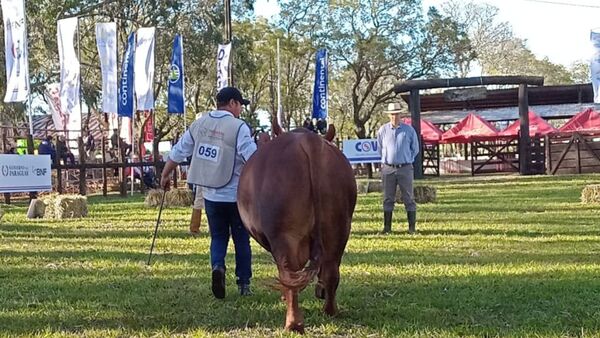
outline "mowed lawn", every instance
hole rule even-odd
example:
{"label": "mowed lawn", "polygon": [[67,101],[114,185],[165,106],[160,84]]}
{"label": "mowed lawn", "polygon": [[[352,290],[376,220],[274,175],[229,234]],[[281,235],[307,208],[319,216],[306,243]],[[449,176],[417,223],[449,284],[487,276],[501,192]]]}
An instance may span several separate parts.
{"label": "mowed lawn", "polygon": [[[382,226],[381,194],[359,195],[351,237],[342,265],[338,302],[341,314],[333,319],[321,314],[322,303],[313,297],[313,286],[303,292],[301,299],[308,336],[339,337],[419,336],[432,337],[531,336],[535,337],[600,336],[600,205],[580,204],[580,192],[586,184],[600,183],[600,175],[430,179],[419,183],[438,187],[438,203],[419,206],[417,235],[407,236],[404,210],[400,205],[394,215],[393,234],[388,236],[377,234]],[[190,209],[169,209],[164,212],[152,267],[145,265],[158,210],[144,208],[142,196],[127,199],[91,197],[89,218],[64,221],[26,220],[26,205],[2,206],[6,213],[0,225],[0,336],[84,336],[88,337],[173,336],[223,336],[230,337],[295,336],[282,330],[285,308],[278,294],[268,287],[277,273],[271,257],[254,242],[254,296],[240,299],[235,285],[233,253],[228,255],[228,293],[225,300],[214,300],[210,291],[207,234],[195,239],[186,235]]]}

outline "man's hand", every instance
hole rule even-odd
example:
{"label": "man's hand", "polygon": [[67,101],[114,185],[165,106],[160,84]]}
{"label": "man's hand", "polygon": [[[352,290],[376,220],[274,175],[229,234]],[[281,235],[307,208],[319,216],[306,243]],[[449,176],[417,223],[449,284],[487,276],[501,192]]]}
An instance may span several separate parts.
{"label": "man's hand", "polygon": [[169,190],[171,181],[170,175],[166,174],[168,175],[162,175],[161,178],[160,185],[162,189],[166,191]]}

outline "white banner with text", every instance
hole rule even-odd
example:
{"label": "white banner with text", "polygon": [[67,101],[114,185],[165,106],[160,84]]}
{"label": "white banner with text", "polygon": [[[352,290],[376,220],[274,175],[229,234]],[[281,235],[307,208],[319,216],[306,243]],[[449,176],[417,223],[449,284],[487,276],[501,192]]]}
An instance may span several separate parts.
{"label": "white banner with text", "polygon": [[46,191],[52,191],[51,170],[51,162],[50,155],[22,155],[0,154],[0,193]]}

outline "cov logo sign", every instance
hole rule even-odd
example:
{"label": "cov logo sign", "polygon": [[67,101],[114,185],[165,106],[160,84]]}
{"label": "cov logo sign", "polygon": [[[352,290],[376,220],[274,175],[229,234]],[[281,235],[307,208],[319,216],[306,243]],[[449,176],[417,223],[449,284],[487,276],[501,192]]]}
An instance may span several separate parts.
{"label": "cov logo sign", "polygon": [[377,150],[378,146],[376,141],[365,141],[363,142],[358,142],[355,144],[355,148],[357,152],[377,152]]}
{"label": "cov logo sign", "polygon": [[7,165],[3,165],[1,171],[2,175],[4,176],[8,176],[9,174],[9,169]]}

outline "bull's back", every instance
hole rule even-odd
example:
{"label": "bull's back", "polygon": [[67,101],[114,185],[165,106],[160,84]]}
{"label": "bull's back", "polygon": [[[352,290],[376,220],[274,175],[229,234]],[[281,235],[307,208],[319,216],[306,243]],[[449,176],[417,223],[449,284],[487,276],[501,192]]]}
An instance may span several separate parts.
{"label": "bull's back", "polygon": [[338,232],[347,239],[349,226],[356,200],[356,186],[351,168],[344,156],[339,150],[312,133],[287,133],[264,145],[253,155],[246,165],[241,176],[238,194],[238,201],[241,216],[253,237],[264,247],[269,249],[268,238],[285,231],[289,235],[304,239],[310,234],[316,218],[320,219],[320,223],[332,228],[323,233]]}

